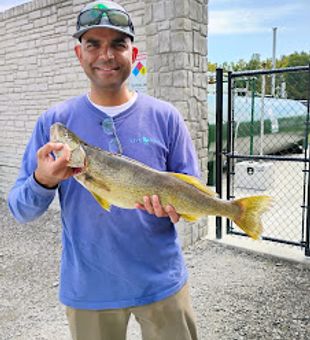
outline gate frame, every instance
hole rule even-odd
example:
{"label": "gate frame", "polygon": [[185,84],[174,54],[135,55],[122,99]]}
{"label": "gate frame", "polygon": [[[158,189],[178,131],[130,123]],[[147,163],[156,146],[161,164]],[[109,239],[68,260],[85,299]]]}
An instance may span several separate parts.
{"label": "gate frame", "polygon": [[[232,118],[232,80],[240,76],[263,75],[290,72],[308,71],[308,78],[307,121],[305,124],[310,125],[309,117],[310,113],[310,63],[309,66],[300,66],[267,70],[253,70],[237,72],[228,71],[228,101],[227,105],[228,109],[227,116],[227,148],[225,152],[223,149],[223,68],[216,68],[216,181],[215,189],[220,198],[222,198],[223,162],[223,156],[225,156],[227,161],[227,168],[229,172],[227,176],[226,195],[227,201],[235,197],[230,194],[230,175],[234,175],[234,171],[231,171],[231,159],[260,160],[295,161],[308,163],[308,167],[304,171],[308,173],[306,187],[307,185],[307,205],[301,207],[305,210],[306,216],[306,225],[303,213],[302,237],[305,241],[298,242],[283,240],[275,238],[262,236],[262,240],[298,246],[305,248],[305,256],[310,257],[310,154],[308,136],[305,136],[306,146],[305,156],[304,159],[283,157],[280,158],[271,156],[235,155],[231,147],[234,139],[234,122]],[[216,217],[216,238],[221,240],[223,230],[221,217]],[[231,234],[245,236],[245,234],[231,230],[230,220],[226,218],[226,233]],[[305,235],[304,233],[304,224],[305,226]]]}

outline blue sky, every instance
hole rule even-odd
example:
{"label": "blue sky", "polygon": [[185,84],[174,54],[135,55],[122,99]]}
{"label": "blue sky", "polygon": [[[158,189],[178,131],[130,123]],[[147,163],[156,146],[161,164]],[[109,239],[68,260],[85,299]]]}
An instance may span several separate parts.
{"label": "blue sky", "polygon": [[[263,59],[272,57],[272,28],[277,26],[277,43],[276,56],[279,57],[290,54],[296,51],[310,53],[310,0],[209,0],[209,22],[208,55],[209,61],[220,64],[224,62],[236,62],[240,59],[249,60],[253,53],[259,53]],[[4,10],[22,3],[28,2],[31,0],[0,0],[0,11]]]}
{"label": "blue sky", "polygon": [[277,27],[277,36],[276,57],[302,51],[310,53],[310,0],[209,0],[209,26],[208,55],[209,61],[220,64],[224,62],[235,62],[241,59],[248,61],[251,57],[253,53],[259,53],[263,59],[272,57],[272,49],[273,27]]}
{"label": "blue sky", "polygon": [[0,12],[5,10],[23,3],[29,2],[32,0],[0,0]]}

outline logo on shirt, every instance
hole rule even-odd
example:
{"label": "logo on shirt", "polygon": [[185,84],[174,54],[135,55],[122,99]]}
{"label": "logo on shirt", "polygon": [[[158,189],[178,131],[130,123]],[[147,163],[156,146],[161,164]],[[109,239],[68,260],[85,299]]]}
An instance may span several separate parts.
{"label": "logo on shirt", "polygon": [[133,144],[140,144],[147,145],[159,143],[159,140],[155,138],[143,136],[141,137],[134,137],[130,139],[130,143]]}

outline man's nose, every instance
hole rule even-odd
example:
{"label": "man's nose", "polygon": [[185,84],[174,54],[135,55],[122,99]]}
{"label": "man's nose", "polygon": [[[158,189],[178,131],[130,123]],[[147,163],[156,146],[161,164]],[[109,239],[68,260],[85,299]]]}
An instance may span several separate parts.
{"label": "man's nose", "polygon": [[99,52],[99,56],[104,59],[107,60],[113,59],[114,57],[113,51],[112,51],[111,47],[107,47],[103,46],[103,48],[102,46]]}

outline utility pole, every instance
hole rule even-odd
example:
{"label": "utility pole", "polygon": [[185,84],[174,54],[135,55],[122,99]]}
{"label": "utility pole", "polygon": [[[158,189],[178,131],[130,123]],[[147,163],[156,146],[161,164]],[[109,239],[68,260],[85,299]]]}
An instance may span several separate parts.
{"label": "utility pole", "polygon": [[[272,68],[275,69],[276,67],[276,37],[277,27],[273,27],[273,41],[272,58]],[[272,74],[272,80],[271,93],[272,97],[275,97],[275,74]]]}

